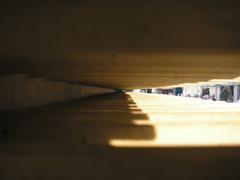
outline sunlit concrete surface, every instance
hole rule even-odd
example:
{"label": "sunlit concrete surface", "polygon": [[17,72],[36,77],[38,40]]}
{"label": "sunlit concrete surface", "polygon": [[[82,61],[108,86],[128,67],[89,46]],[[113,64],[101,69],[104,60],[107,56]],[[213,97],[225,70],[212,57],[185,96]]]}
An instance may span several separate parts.
{"label": "sunlit concrete surface", "polygon": [[[157,146],[162,147],[179,147],[185,146],[189,147],[196,146],[215,146],[219,147],[224,146],[240,146],[240,103],[232,103],[209,101],[200,99],[161,95],[146,94],[134,93],[128,93],[128,94],[136,104],[147,117],[147,119],[136,119],[132,122],[137,126],[151,125],[153,128],[156,136],[151,140],[131,140],[111,139],[110,144],[114,146],[140,147],[144,146],[155,147]],[[134,111],[135,107],[130,108],[134,114],[138,114],[140,112]]]}

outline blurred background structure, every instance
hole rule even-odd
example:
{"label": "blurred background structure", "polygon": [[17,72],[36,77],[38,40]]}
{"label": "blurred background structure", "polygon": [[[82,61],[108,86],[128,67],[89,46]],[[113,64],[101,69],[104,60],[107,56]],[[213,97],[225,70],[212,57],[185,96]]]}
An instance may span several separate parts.
{"label": "blurred background structure", "polygon": [[146,93],[163,94],[179,96],[198,98],[207,99],[215,101],[219,101],[232,102],[234,103],[239,102],[240,98],[240,82],[238,81],[220,80],[222,81],[216,82],[212,81],[206,82],[192,83],[188,83],[170,86],[161,87],[157,88],[137,89],[133,90],[133,92],[142,93]]}

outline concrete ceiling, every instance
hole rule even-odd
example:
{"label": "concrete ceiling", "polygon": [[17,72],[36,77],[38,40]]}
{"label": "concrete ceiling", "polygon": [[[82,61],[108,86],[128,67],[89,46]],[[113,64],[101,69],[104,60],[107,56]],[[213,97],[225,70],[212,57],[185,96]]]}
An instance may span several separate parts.
{"label": "concrete ceiling", "polygon": [[145,1],[141,0],[135,1],[89,0],[91,1],[67,2],[25,2],[15,1],[8,2],[1,1],[0,6],[0,73],[19,73],[39,77],[45,77],[50,79],[61,80],[85,84],[116,88],[133,88],[162,86],[190,82],[204,81],[218,78],[223,79],[240,77],[240,5],[239,1],[228,0],[212,1],[181,1],[176,0],[164,1]]}

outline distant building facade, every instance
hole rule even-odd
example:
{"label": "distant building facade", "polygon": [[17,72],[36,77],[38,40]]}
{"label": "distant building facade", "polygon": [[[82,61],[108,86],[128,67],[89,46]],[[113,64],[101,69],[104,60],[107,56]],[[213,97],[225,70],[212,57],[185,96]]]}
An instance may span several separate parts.
{"label": "distant building facade", "polygon": [[187,84],[181,87],[166,87],[162,88],[142,89],[134,90],[134,92],[148,93],[161,94],[172,95],[188,97],[200,98],[205,99],[209,99],[217,101],[235,102],[240,101],[240,82],[228,82],[214,83],[210,82],[212,83],[206,83],[198,84],[200,83],[192,84]]}

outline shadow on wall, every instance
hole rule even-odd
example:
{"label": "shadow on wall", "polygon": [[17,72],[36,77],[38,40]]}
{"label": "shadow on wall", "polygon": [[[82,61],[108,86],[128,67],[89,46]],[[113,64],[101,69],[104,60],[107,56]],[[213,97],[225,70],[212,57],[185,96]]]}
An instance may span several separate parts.
{"label": "shadow on wall", "polygon": [[133,123],[134,120],[144,120],[148,121],[147,115],[142,112],[133,101],[129,95],[122,93],[114,93],[110,94],[91,97],[66,103],[57,104],[28,109],[5,112],[0,114],[1,122],[0,120],[1,130],[0,143],[4,144],[4,148],[8,149],[8,145],[19,147],[23,147],[24,144],[32,147],[44,145],[44,147],[59,146],[62,148],[77,147],[86,144],[92,144],[107,145],[111,139],[132,140],[151,140],[155,138],[154,128],[150,125],[144,125],[138,126]]}

